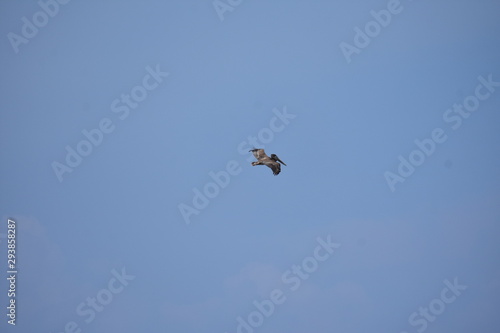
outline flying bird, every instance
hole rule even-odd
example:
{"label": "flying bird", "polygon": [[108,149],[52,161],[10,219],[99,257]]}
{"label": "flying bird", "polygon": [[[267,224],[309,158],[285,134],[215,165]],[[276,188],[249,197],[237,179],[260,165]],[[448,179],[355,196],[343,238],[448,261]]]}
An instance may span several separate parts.
{"label": "flying bird", "polygon": [[264,149],[257,149],[255,148],[249,151],[253,153],[253,154],[257,160],[258,161],[252,162],[252,166],[261,165],[265,165],[272,169],[274,176],[278,175],[281,171],[281,167],[280,163],[286,166],[284,162],[279,159],[277,155],[273,154],[272,153],[270,157],[266,155]]}

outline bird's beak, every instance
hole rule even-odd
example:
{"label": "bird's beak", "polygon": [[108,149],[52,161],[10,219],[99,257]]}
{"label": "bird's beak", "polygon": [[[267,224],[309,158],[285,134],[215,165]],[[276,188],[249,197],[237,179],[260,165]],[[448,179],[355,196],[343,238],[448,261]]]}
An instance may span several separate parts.
{"label": "bird's beak", "polygon": [[277,157],[276,156],[277,161],[278,161],[282,164],[286,166],[286,164]]}

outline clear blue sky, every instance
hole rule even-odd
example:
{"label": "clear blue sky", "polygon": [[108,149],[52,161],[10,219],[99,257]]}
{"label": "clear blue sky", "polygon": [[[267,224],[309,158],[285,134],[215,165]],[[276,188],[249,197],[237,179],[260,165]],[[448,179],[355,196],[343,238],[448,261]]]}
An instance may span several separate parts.
{"label": "clear blue sky", "polygon": [[[500,156],[500,38],[499,1],[429,1],[291,1],[222,0],[215,9],[212,0],[132,1],[10,1],[0,2],[1,61],[0,166],[0,276],[1,332],[215,332],[226,333],[395,332],[497,332],[500,322],[496,311],[500,306]],[[17,222],[16,328],[7,323],[7,218]],[[287,165],[276,178],[267,166],[252,167],[249,149],[255,145],[279,156]]]}

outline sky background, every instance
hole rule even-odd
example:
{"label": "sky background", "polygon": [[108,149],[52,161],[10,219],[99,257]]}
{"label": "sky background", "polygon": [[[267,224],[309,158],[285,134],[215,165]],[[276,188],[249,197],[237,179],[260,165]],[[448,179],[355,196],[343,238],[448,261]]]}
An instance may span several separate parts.
{"label": "sky background", "polygon": [[[0,276],[1,332],[63,332],[73,321],[82,332],[329,332],[498,332],[500,297],[500,154],[500,86],[455,130],[442,117],[448,109],[474,94],[480,76],[500,82],[500,2],[491,0],[400,1],[401,11],[348,63],[339,45],[343,42],[354,45],[355,30],[374,20],[369,11],[387,9],[387,0],[341,1],[244,0],[219,16],[211,0],[131,1],[74,1],[59,5],[56,13],[15,51],[8,34],[22,35],[23,19],[44,18],[39,2],[6,0],[0,2],[1,61],[0,166]],[[404,182],[398,182],[392,192],[383,174],[397,171],[400,155],[406,158],[418,148],[413,141],[428,139],[435,128],[441,128],[447,137]],[[17,221],[17,327],[7,324],[6,234],[8,217]],[[51,164],[66,164],[66,145],[74,149],[85,137],[81,131],[95,129],[106,117],[114,126],[71,173],[64,173],[60,182]],[[142,85],[149,68],[170,73],[123,119],[112,110],[112,102]],[[314,261],[317,265],[295,291],[283,278],[295,264],[309,263],[321,237],[341,245],[324,261]],[[225,187],[186,220],[179,207],[192,207],[195,194],[213,181],[209,173],[224,171],[230,161],[238,167]],[[260,135],[266,139],[257,146],[277,155],[287,164],[276,178],[266,166],[252,167],[249,138]],[[236,318],[258,318],[253,302],[267,300],[276,288],[286,297],[256,328],[243,328]],[[76,308],[98,295],[108,303],[87,323]],[[453,302],[440,309],[442,291],[455,280],[467,287]],[[132,276],[122,291],[106,299],[116,271]],[[431,304],[441,313],[426,323],[418,310]],[[287,124],[274,120],[277,112],[290,114]],[[271,122],[282,127],[269,138]],[[418,324],[408,321],[415,311]]]}

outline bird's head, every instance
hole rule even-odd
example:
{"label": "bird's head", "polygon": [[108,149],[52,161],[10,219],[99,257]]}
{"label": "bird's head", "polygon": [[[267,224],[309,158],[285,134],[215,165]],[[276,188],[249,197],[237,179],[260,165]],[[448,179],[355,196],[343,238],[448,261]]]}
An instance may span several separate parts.
{"label": "bird's head", "polygon": [[276,154],[271,154],[270,158],[275,161],[280,163],[286,166],[286,164],[282,161],[280,160]]}

